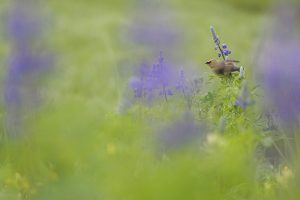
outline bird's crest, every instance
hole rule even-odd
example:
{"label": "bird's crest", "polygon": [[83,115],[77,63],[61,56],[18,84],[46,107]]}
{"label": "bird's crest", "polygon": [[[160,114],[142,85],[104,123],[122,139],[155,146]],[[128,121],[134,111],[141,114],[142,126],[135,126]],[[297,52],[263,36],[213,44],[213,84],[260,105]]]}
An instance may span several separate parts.
{"label": "bird's crest", "polygon": [[209,64],[215,59],[211,59],[209,60],[204,64]]}

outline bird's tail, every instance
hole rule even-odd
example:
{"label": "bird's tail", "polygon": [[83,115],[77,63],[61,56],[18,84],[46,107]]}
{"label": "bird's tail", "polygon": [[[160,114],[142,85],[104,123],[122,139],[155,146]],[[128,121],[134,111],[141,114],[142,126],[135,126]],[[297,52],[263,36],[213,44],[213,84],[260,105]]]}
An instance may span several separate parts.
{"label": "bird's tail", "polygon": [[233,71],[240,71],[240,67],[234,66],[233,69]]}

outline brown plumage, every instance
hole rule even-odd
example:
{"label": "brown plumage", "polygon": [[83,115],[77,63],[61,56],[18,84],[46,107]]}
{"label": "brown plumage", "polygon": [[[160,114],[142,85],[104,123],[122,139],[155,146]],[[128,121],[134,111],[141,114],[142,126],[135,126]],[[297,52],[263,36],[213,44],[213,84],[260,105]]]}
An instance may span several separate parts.
{"label": "brown plumage", "polygon": [[220,60],[212,59],[208,61],[205,64],[209,65],[212,70],[217,74],[228,74],[232,72],[239,71],[240,69],[241,68],[236,65],[239,61],[233,60]]}

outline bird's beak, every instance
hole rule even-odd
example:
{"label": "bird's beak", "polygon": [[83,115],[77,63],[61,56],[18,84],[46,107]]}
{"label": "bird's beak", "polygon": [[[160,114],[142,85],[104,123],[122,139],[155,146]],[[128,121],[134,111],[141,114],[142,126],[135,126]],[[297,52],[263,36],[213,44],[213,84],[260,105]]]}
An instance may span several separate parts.
{"label": "bird's beak", "polygon": [[209,64],[209,61],[208,61],[206,62],[205,63],[205,64]]}

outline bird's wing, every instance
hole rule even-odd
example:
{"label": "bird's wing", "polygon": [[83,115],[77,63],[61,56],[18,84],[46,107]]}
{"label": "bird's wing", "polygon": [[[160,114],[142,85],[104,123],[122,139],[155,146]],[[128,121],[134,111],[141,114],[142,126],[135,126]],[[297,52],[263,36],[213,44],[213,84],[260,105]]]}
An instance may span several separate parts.
{"label": "bird's wing", "polygon": [[236,66],[235,63],[227,60],[224,62],[225,67],[235,67]]}
{"label": "bird's wing", "polygon": [[241,61],[234,60],[228,59],[230,60],[225,60],[229,62],[239,63]]}
{"label": "bird's wing", "polygon": [[236,64],[235,62],[226,61],[225,63],[224,72],[230,72],[239,71],[240,69]]}

